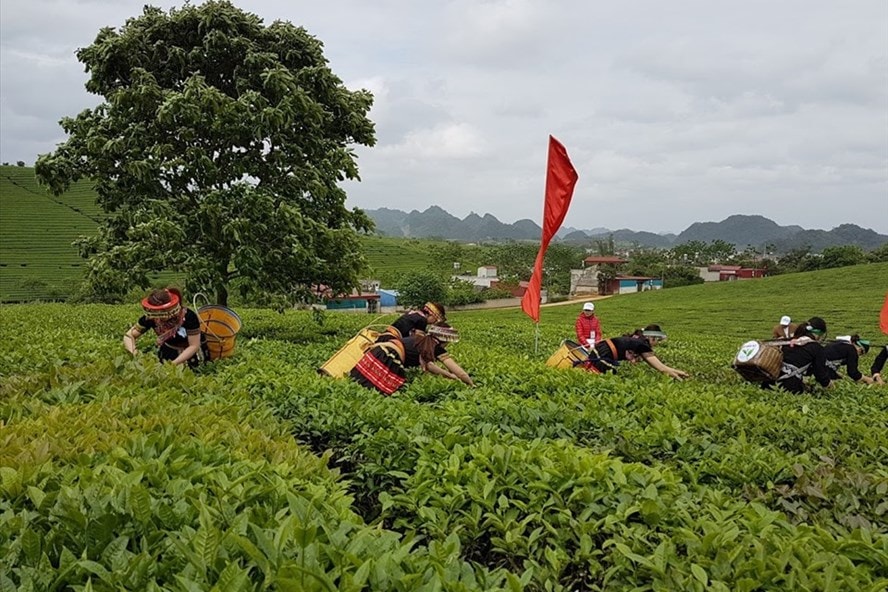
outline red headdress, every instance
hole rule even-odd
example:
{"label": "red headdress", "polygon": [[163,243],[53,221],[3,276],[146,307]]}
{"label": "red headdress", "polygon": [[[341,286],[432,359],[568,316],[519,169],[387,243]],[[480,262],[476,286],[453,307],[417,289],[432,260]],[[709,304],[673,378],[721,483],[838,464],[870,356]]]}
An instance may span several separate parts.
{"label": "red headdress", "polygon": [[170,297],[168,302],[161,304],[152,304],[149,296],[142,299],[141,304],[147,318],[156,319],[163,319],[178,315],[181,308],[181,298],[175,291],[165,290]]}
{"label": "red headdress", "polygon": [[184,322],[185,310],[181,305],[181,296],[177,289],[164,290],[170,297],[169,301],[161,304],[154,304],[150,302],[151,296],[144,298],[141,302],[146,318],[153,320],[155,332],[158,336],[156,342],[160,346],[175,335]]}

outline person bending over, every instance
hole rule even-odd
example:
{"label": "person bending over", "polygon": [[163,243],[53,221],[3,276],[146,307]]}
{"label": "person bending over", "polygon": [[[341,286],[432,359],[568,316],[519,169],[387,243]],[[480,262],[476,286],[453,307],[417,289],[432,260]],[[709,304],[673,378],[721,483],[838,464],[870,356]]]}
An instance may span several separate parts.
{"label": "person bending over", "polygon": [[136,342],[147,330],[153,330],[156,335],[157,354],[160,361],[169,361],[176,365],[185,364],[193,368],[200,364],[202,356],[205,360],[207,355],[200,356],[203,347],[201,337],[199,317],[195,312],[183,306],[181,292],[175,288],[156,289],[141,301],[144,314],[124,335],[123,344],[126,350],[134,356],[138,353]]}
{"label": "person bending over", "polygon": [[798,394],[805,391],[804,376],[813,375],[816,382],[825,387],[829,387],[831,383],[830,373],[826,363],[826,357],[820,342],[826,336],[827,328],[825,321],[819,317],[813,317],[798,326],[789,344],[781,346],[783,361],[779,377],[774,381],[766,381],[761,383],[761,388],[768,389],[778,386],[790,392]]}
{"label": "person bending over", "polygon": [[847,376],[852,380],[869,384],[873,384],[873,379],[862,374],[858,368],[859,358],[869,351],[870,342],[862,339],[858,334],[847,336],[840,336],[823,347],[826,363],[829,369],[831,380],[838,380],[842,376],[837,372],[841,366],[845,366]]}
{"label": "person bending over", "polygon": [[642,360],[654,369],[675,379],[681,380],[690,376],[687,372],[670,367],[663,363],[653,352],[653,348],[667,337],[658,324],[651,324],[628,335],[606,339],[597,343],[590,353],[586,368],[594,373],[616,372],[617,365],[622,361],[635,362]]}
{"label": "person bending over", "polygon": [[395,339],[374,344],[364,354],[350,373],[351,378],[366,388],[373,388],[385,395],[390,395],[406,384],[406,369],[420,367],[423,371],[450,379],[459,380],[470,386],[474,386],[472,379],[459,365],[447,351],[444,344],[457,342],[459,338],[455,329],[446,324],[429,326],[426,334],[418,333],[403,339]]}

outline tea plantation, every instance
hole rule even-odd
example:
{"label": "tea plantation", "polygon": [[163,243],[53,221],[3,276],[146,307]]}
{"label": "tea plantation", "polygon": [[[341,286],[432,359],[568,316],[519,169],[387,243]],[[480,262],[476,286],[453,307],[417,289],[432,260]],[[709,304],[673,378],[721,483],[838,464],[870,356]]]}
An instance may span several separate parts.
{"label": "tea plantation", "polygon": [[673,382],[643,365],[624,365],[616,377],[547,368],[543,362],[572,331],[577,305],[543,307],[539,352],[533,352],[534,326],[519,310],[449,314],[463,339],[449,349],[479,384],[475,389],[430,375],[413,375],[406,389],[387,399],[352,382],[318,376],[315,369],[371,317],[367,315],[238,310],[244,321],[235,356],[193,372],[156,363],[149,336],[140,341],[144,354],[134,359],[124,355],[120,337],[139,315],[139,306],[5,305],[0,312],[0,590],[702,590],[731,591],[788,590],[884,591],[888,582],[888,389],[840,381],[831,388],[801,395],[764,391],[742,381],[728,366],[739,345],[748,338],[765,337],[780,315],[825,317],[832,335],[857,332],[883,345],[877,317],[888,286],[888,263],[741,282],[689,287],[599,300],[597,308],[606,334],[615,335],[657,321],[670,335],[657,353],[667,364],[691,372],[690,380]]}
{"label": "tea plantation", "polygon": [[93,235],[102,214],[95,202],[95,193],[90,183],[80,181],[58,198],[37,184],[32,167],[5,166],[0,166],[0,270],[0,301],[35,299],[56,299],[70,295],[72,288],[82,277],[85,263],[71,243],[81,235]]}
{"label": "tea plantation", "polygon": [[[64,300],[73,295],[84,274],[85,263],[72,243],[79,237],[93,235],[103,214],[96,204],[96,194],[90,182],[80,181],[59,197],[55,197],[36,181],[33,167],[0,165],[0,284],[0,302],[17,302],[37,300]],[[445,241],[417,239],[398,239],[375,236],[362,236],[361,241],[367,262],[369,276],[383,281],[387,287],[408,272],[429,269],[445,272],[450,270],[451,263],[433,255]],[[158,276],[170,278],[169,272]]]}

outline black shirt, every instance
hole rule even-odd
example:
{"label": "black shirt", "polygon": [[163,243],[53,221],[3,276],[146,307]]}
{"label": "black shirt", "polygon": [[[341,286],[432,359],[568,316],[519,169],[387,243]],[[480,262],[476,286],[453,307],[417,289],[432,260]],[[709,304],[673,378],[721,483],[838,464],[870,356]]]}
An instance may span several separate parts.
{"label": "black shirt", "polygon": [[626,352],[631,352],[637,356],[647,353],[652,353],[653,350],[646,338],[638,337],[621,336],[602,341],[596,344],[595,348],[600,357],[609,359],[613,358],[613,353],[607,343],[608,341],[612,342],[616,350],[616,357],[614,361],[627,360]]}
{"label": "black shirt", "polygon": [[393,322],[391,326],[396,329],[402,338],[410,337],[416,329],[425,333],[428,322],[426,317],[421,311],[411,311],[406,313]]}
{"label": "black shirt", "polygon": [[888,345],[885,345],[874,361],[871,370],[871,374],[880,374],[885,365],[888,360]]}
{"label": "black shirt", "polygon": [[838,368],[843,365],[847,365],[847,373],[848,377],[856,381],[862,379],[862,374],[858,368],[859,355],[856,347],[852,344],[845,341],[834,341],[824,346],[823,350],[830,373],[831,378],[837,379],[841,376],[838,373]]}
{"label": "black shirt", "polygon": [[826,364],[826,357],[821,344],[815,341],[811,341],[802,345],[786,345],[781,347],[783,354],[783,363],[791,365],[797,368],[806,368],[804,375],[813,375],[816,381],[823,386],[828,386],[831,380],[829,370]]}

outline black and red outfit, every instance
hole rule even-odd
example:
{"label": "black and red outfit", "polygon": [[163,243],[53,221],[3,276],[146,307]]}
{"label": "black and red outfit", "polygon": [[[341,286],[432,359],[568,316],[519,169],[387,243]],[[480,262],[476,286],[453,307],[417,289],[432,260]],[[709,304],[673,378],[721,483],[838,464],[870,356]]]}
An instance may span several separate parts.
{"label": "black and red outfit", "polygon": [[768,389],[779,386],[788,391],[796,394],[804,392],[805,388],[803,377],[809,375],[813,375],[816,381],[824,387],[829,385],[831,380],[823,345],[807,337],[803,337],[794,340],[790,344],[781,346],[783,361],[780,374],[776,381],[767,381],[761,383],[762,388]]}
{"label": "black and red outfit", "polygon": [[634,361],[647,353],[652,353],[653,349],[646,338],[639,336],[620,336],[599,341],[590,353],[585,367],[589,370],[597,373],[614,372],[621,361]]}
{"label": "black and red outfit", "polygon": [[[394,339],[376,344],[370,347],[350,372],[351,378],[363,386],[369,388],[374,388],[385,395],[391,395],[406,383],[406,369],[421,366],[420,353],[415,343],[416,337],[407,337],[400,340]],[[434,353],[435,359],[441,361],[450,356],[442,344],[436,343]]]}
{"label": "black and red outfit", "polygon": [[[184,349],[188,347],[188,335],[200,335],[200,319],[194,311],[183,307],[180,313],[170,319],[155,319],[144,315],[138,319],[137,323],[144,331],[152,330],[157,334],[158,358],[162,361],[174,361]],[[193,368],[200,364],[202,358],[207,358],[206,344],[202,339],[200,351],[187,361],[188,366]]]}
{"label": "black and red outfit", "polygon": [[856,381],[861,379],[863,376],[858,367],[859,355],[857,347],[851,343],[846,341],[834,341],[824,346],[823,350],[831,379],[839,379],[838,369],[843,365],[847,367],[846,372],[849,378]]}

